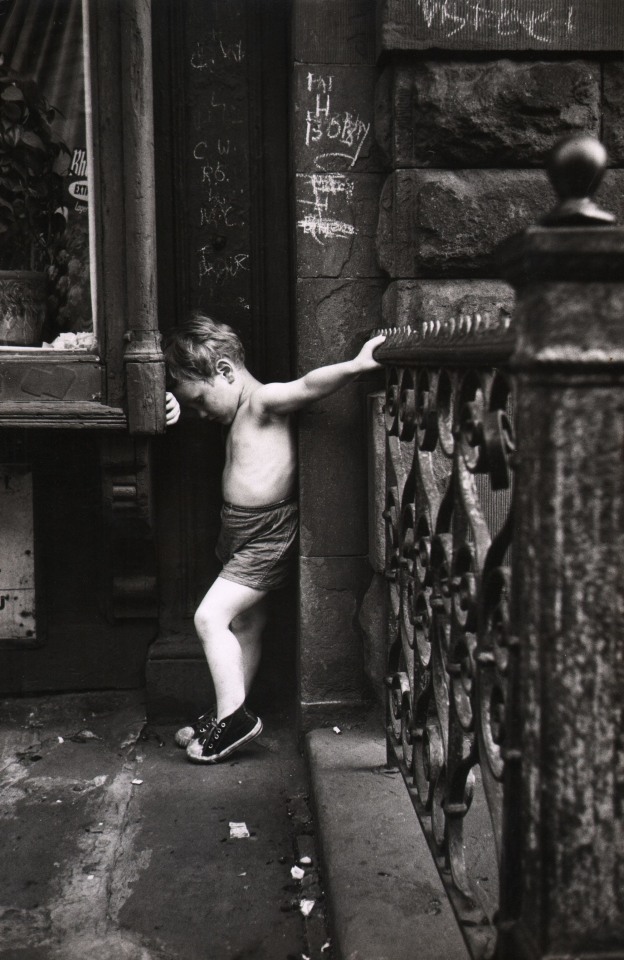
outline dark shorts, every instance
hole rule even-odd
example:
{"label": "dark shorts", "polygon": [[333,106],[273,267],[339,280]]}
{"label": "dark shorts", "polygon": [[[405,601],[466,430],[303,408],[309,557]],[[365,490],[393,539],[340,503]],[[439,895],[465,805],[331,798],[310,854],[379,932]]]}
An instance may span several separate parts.
{"label": "dark shorts", "polygon": [[290,562],[296,547],[298,524],[298,506],[296,500],[291,499],[262,507],[247,507],[224,503],[221,513],[221,528],[216,548],[216,554],[223,566],[220,577],[263,591],[273,590],[282,586],[290,574]]}

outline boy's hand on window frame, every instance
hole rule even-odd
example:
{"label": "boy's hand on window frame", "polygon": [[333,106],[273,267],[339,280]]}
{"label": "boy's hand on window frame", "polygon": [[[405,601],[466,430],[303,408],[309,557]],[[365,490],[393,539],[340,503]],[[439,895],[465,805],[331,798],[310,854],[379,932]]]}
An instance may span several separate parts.
{"label": "boy's hand on window frame", "polygon": [[179,419],[181,411],[180,404],[172,393],[166,392],[165,396],[166,402],[166,426],[173,426]]}

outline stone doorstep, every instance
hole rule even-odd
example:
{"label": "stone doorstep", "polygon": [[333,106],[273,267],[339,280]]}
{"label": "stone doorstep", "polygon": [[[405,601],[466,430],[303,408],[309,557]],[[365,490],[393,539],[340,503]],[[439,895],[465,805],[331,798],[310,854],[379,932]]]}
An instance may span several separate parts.
{"label": "stone doorstep", "polygon": [[467,960],[468,953],[399,772],[387,769],[385,743],[380,728],[369,723],[336,732],[332,729],[315,729],[305,737],[318,845],[336,960],[414,960],[416,945],[418,960]]}

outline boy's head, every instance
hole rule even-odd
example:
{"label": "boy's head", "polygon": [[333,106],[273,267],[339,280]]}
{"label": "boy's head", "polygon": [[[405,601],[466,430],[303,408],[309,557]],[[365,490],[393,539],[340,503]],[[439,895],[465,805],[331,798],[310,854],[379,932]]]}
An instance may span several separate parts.
{"label": "boy's head", "polygon": [[219,361],[228,360],[234,369],[244,366],[245,359],[244,348],[237,334],[228,325],[215,321],[196,310],[188,320],[170,332],[165,349],[165,358],[168,376],[174,385],[187,381],[211,381],[219,372]]}
{"label": "boy's head", "polygon": [[215,321],[199,312],[195,312],[188,321],[171,331],[164,351],[171,388],[181,405],[193,409],[202,418],[228,424],[232,422],[237,412],[242,381],[238,371],[244,371],[244,351],[241,341],[229,326]]}

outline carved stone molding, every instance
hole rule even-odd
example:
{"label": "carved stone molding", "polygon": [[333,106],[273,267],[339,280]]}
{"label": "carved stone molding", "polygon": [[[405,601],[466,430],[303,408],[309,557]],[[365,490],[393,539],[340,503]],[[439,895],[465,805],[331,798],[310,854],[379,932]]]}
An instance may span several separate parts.
{"label": "carved stone molding", "polygon": [[106,560],[106,592],[105,601],[109,614],[116,618],[148,618],[157,616],[158,603],[153,518],[153,504],[150,447],[149,440],[118,435],[104,437],[101,443],[101,455],[104,517],[108,546]]}

